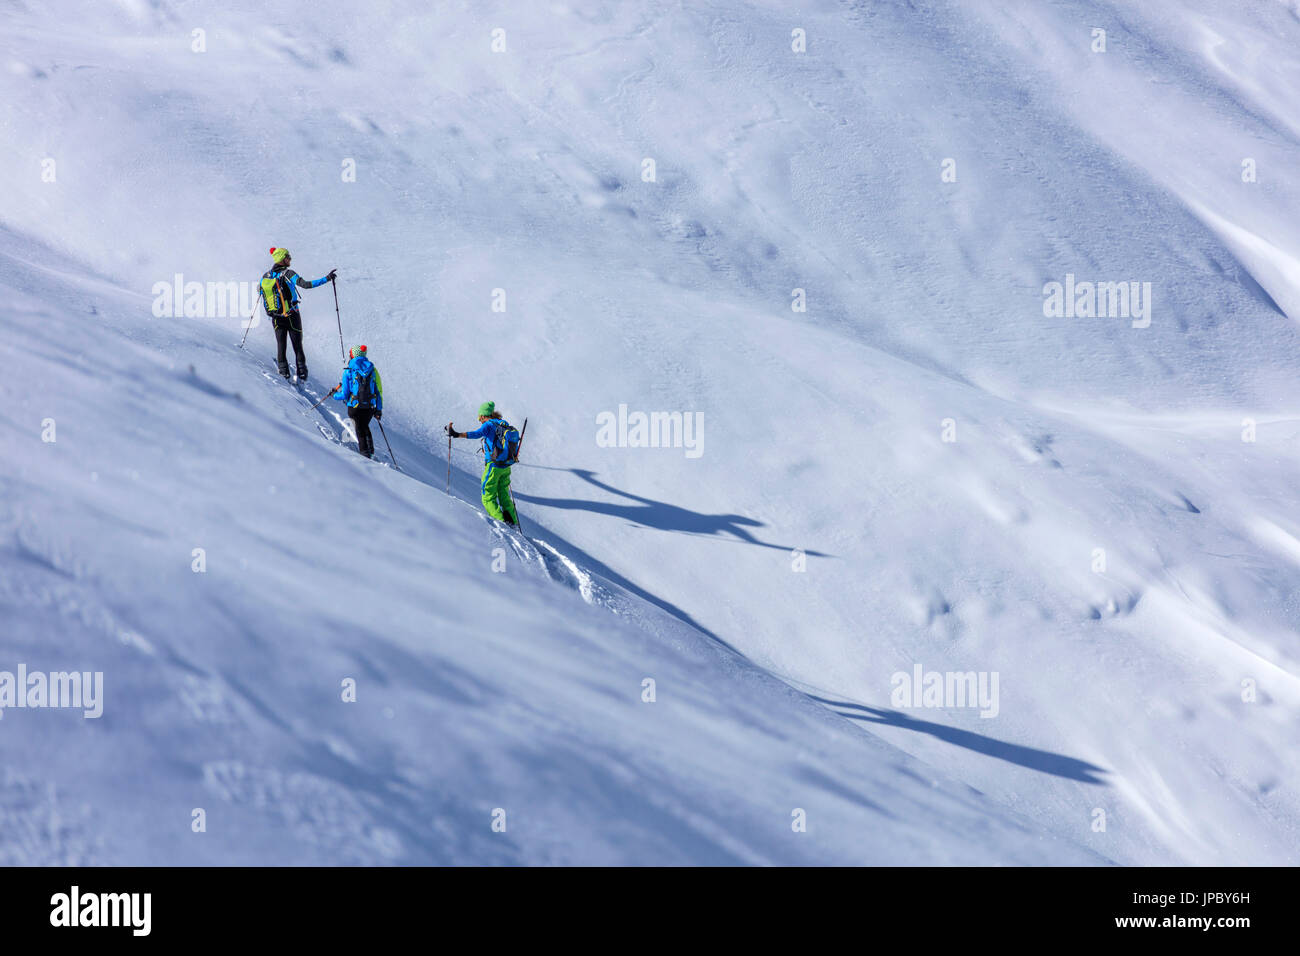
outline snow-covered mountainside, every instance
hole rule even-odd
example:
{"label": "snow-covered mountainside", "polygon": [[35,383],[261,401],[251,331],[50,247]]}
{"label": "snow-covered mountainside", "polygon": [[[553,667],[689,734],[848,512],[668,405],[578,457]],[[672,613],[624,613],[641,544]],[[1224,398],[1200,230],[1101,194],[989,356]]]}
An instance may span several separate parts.
{"label": "snow-covered mountainside", "polygon": [[[16,2],[0,10],[0,348],[9,385],[0,413],[0,863],[773,863],[1294,864],[1298,862],[1300,382],[1299,7],[1293,2],[780,2],[488,3]],[[334,268],[345,344],[365,342],[384,379],[386,434],[401,470],[357,456],[336,402],[309,409],[338,379],[340,344],[330,286],[302,292],[311,380],[302,395],[278,378],[265,317],[238,344],[272,245],[312,280]],[[528,541],[482,517],[476,447],[456,442],[448,497],[446,421],[464,430],[487,398],[529,431],[513,484]],[[5,673],[102,672],[101,713],[4,705]]]}

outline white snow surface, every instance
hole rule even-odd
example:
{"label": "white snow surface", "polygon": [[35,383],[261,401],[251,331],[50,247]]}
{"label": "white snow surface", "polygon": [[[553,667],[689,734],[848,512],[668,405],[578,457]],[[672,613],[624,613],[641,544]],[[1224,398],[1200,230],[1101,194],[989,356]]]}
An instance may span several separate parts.
{"label": "white snow surface", "polygon": [[[62,709],[0,709],[0,864],[1296,864],[1299,860],[1300,334],[1300,7],[1290,2],[770,2],[410,3],[12,0],[0,12],[0,340],[7,389],[0,413],[0,670],[103,672],[103,717]],[[401,471],[357,456],[334,401],[318,411],[275,376],[269,323],[261,318],[241,351],[239,315],[155,316],[156,283],[255,283],[283,245],[308,279],[335,268],[345,342],[365,342],[385,381],[385,426]],[[513,484],[530,543],[482,517],[476,446],[457,442],[448,497],[445,422],[467,429],[485,398],[529,430]],[[1045,283],[1150,282],[1150,319],[1044,315]],[[604,446],[596,421],[620,408],[702,416],[701,450]],[[896,676],[922,670],[997,675],[997,711],[900,703]],[[302,292],[313,401],[338,379],[339,336],[329,287]]]}

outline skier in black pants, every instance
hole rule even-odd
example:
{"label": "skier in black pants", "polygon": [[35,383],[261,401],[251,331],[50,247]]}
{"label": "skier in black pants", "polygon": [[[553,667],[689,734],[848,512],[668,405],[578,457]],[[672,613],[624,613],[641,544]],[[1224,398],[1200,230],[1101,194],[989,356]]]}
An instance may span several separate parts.
{"label": "skier in black pants", "polygon": [[261,280],[262,300],[268,316],[272,318],[277,347],[277,363],[279,374],[289,379],[289,369],[286,352],[286,339],[291,341],[295,352],[297,377],[300,382],[307,380],[308,372],[302,340],[302,323],[299,307],[300,298],[298,288],[315,288],[335,279],[337,270],[331,270],[326,276],[316,280],[305,280],[290,268],[291,256],[287,249],[272,247],[270,251],[274,264]]}
{"label": "skier in black pants", "polygon": [[367,356],[367,346],[358,344],[350,350],[350,361],[343,371],[341,383],[333,391],[333,399],[344,401],[356,432],[360,451],[366,458],[374,458],[374,443],[370,428],[370,419],[381,420],[383,399],[382,381],[377,369]]}

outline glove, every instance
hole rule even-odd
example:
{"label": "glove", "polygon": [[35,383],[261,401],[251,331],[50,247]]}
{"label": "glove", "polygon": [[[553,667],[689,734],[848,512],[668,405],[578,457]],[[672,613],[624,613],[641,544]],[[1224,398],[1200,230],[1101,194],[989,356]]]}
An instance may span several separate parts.
{"label": "glove", "polygon": [[337,273],[337,269],[332,269],[327,275],[327,280],[334,281]]}
{"label": "glove", "polygon": [[459,435],[454,428],[452,423],[450,422],[445,426],[444,431],[448,436],[453,437],[459,437]]}
{"label": "glove", "polygon": [[376,410],[373,416],[375,420],[382,420],[382,411]]}

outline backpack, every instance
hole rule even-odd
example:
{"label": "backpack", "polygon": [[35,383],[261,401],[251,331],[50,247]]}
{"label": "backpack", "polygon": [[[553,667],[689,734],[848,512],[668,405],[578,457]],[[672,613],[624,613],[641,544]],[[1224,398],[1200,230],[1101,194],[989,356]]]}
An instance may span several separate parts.
{"label": "backpack", "polygon": [[520,432],[503,420],[499,420],[490,449],[491,453],[490,458],[491,463],[500,467],[508,467],[517,462],[520,440]]}
{"label": "backpack", "polygon": [[355,369],[353,371],[353,376],[355,383],[354,399],[358,408],[370,408],[374,402],[373,378],[375,369],[373,363],[367,372],[362,373]]}
{"label": "backpack", "polygon": [[260,284],[264,307],[268,316],[284,316],[289,314],[289,308],[292,298],[285,286],[284,276],[282,272],[271,271],[264,275]]}

